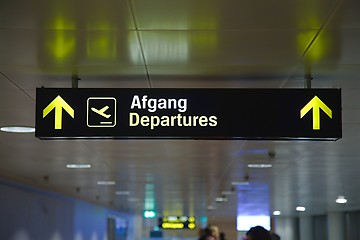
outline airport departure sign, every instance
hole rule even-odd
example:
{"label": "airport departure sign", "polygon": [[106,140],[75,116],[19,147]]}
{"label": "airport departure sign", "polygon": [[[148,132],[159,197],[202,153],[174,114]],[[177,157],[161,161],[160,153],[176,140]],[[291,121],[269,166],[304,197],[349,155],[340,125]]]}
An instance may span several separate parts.
{"label": "airport departure sign", "polygon": [[224,89],[150,88],[142,89],[114,88],[38,88],[36,94],[36,137],[43,139],[113,138],[124,139],[146,138],[153,139],[216,139],[281,140],[336,140],[342,137],[341,94],[341,89]]}
{"label": "airport departure sign", "polygon": [[181,216],[169,216],[167,217],[162,217],[158,219],[159,222],[158,227],[164,229],[191,229],[191,230],[195,229],[196,225],[195,222],[195,217]]}

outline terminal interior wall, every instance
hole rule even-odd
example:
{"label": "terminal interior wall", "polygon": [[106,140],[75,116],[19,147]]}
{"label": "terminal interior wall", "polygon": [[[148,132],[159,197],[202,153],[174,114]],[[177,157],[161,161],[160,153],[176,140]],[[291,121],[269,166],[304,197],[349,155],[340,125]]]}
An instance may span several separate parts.
{"label": "terminal interior wall", "polygon": [[[0,212],[2,216],[0,219],[0,239],[15,240],[37,240],[41,239],[54,240],[107,240],[107,218],[110,217],[125,219],[132,225],[131,217],[125,214],[93,204],[36,189],[23,185],[7,182],[0,180]],[[135,234],[134,232],[129,232],[129,236]],[[134,229],[130,225],[129,230]]]}

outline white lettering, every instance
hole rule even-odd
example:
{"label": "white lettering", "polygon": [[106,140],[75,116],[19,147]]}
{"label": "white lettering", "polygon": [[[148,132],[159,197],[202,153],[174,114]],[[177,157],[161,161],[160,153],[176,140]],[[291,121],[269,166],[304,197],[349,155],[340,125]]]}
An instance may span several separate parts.
{"label": "white lettering", "polygon": [[157,100],[155,99],[149,99],[148,102],[148,111],[151,112],[156,112],[157,108]]}
{"label": "white lettering", "polygon": [[187,108],[187,99],[179,99],[178,104],[179,110],[177,111],[182,112],[186,112]]}
{"label": "white lettering", "polygon": [[141,107],[140,100],[138,95],[134,95],[131,106],[131,109],[135,109],[133,108],[136,107],[139,109],[141,109]]}
{"label": "white lettering", "polygon": [[168,99],[161,98],[159,99],[153,98],[149,98],[149,100],[147,95],[143,95],[141,99],[141,101],[139,95],[134,95],[132,101],[131,105],[131,109],[137,108],[138,109],[147,109],[149,113],[150,112],[154,113],[155,112],[159,109],[169,110],[172,109],[177,109],[178,111],[183,113],[187,111],[187,99],[172,99],[174,98]]}
{"label": "white lettering", "polygon": [[143,105],[142,104],[143,109],[146,109],[147,95],[145,95],[142,97],[142,101]]}
{"label": "white lettering", "polygon": [[159,98],[158,104],[158,108],[161,109],[166,109],[167,108],[166,99],[162,99],[164,98],[160,99]]}

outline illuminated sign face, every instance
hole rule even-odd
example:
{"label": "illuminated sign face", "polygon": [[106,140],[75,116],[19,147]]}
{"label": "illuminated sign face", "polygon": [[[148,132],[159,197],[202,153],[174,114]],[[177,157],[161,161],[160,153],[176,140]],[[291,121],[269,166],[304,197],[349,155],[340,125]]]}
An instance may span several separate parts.
{"label": "illuminated sign face", "polygon": [[43,139],[58,138],[138,138],[195,139],[229,139],[304,140],[335,140],[341,138],[342,134],[341,121],[341,89],[167,89],[163,88],[153,89],[91,89],[87,88],[65,89],[38,88],[36,98],[36,137]]}
{"label": "illuminated sign face", "polygon": [[169,216],[167,217],[159,218],[159,228],[166,229],[195,229],[196,225],[195,224],[195,219],[194,217],[180,216]]}

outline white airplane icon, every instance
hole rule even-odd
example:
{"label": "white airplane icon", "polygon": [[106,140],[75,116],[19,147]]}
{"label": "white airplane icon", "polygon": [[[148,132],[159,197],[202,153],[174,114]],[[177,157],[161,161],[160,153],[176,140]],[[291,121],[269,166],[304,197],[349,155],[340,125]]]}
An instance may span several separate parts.
{"label": "white airplane icon", "polygon": [[111,114],[105,114],[105,112],[109,107],[110,106],[106,106],[104,107],[99,110],[93,107],[91,109],[92,111],[108,119],[109,118],[111,117]]}

